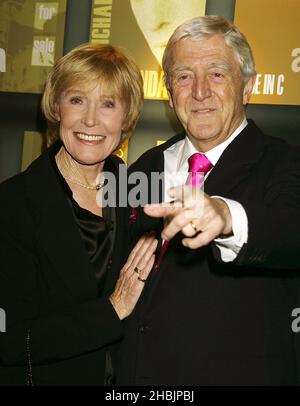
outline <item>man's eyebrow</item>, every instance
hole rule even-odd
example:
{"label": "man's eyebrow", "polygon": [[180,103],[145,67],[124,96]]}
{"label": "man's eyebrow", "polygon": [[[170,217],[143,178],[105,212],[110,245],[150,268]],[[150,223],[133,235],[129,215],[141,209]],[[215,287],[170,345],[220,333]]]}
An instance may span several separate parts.
{"label": "man's eyebrow", "polygon": [[172,69],[170,73],[172,74],[176,74],[177,72],[186,71],[184,70],[192,71],[192,68],[189,66],[181,65],[183,66],[178,66]]}
{"label": "man's eyebrow", "polygon": [[208,68],[219,68],[224,69],[228,71],[232,70],[231,69],[229,65],[225,63],[219,62],[221,63],[215,62],[214,62],[210,64],[209,63]]}
{"label": "man's eyebrow", "polygon": [[[208,65],[208,67],[209,69],[214,68],[225,69],[223,70],[231,71],[232,70],[229,64],[221,62],[213,62]],[[184,71],[192,71],[192,69],[190,66],[184,65],[180,65],[182,66],[178,66],[172,69],[170,73],[173,75],[179,72]]]}

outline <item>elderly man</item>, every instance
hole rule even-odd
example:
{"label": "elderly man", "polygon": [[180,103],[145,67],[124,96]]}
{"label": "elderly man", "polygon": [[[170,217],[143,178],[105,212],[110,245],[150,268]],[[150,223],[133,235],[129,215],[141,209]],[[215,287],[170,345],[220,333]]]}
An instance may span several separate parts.
{"label": "elderly man", "polygon": [[[145,231],[154,230],[163,238],[154,269],[145,284],[143,295],[134,312],[125,324],[127,332],[120,358],[118,384],[149,385],[278,385],[295,384],[297,380],[294,334],[291,327],[293,310],[297,305],[297,269],[300,265],[299,249],[300,209],[300,151],[281,140],[264,135],[254,123],[245,117],[245,107],[249,100],[255,77],[255,70],[252,52],[244,35],[232,24],[222,17],[207,16],[192,19],[177,28],[169,41],[164,54],[163,65],[171,105],[184,128],[185,132],[174,137],[164,144],[145,153],[132,167],[131,171],[144,171],[149,178],[152,172],[164,172],[164,188],[161,201],[166,201],[169,197],[181,205],[152,204],[138,209],[133,230],[136,239]],[[177,174],[186,173],[186,189],[191,189],[204,182],[205,193],[199,195],[199,202],[190,191],[182,195],[179,187],[168,190],[170,185],[177,186]]]}

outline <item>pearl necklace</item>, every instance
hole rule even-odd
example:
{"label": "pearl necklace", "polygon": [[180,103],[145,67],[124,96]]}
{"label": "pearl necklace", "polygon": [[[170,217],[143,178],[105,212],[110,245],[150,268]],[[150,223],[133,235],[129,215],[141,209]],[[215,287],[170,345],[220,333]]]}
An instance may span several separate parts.
{"label": "pearl necklace", "polygon": [[93,190],[97,190],[98,191],[102,189],[105,183],[105,181],[102,182],[97,184],[98,185],[92,186],[88,185],[81,182],[73,178],[66,176],[64,176],[65,179],[87,189]]}

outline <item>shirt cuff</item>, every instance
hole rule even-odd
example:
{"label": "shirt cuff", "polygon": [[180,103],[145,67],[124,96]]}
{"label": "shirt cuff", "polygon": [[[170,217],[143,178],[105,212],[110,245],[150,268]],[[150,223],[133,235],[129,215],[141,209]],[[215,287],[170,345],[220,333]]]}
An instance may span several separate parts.
{"label": "shirt cuff", "polygon": [[237,256],[240,251],[242,246],[248,241],[248,220],[247,215],[244,208],[239,202],[229,199],[218,196],[212,196],[212,198],[217,198],[223,200],[227,205],[230,211],[232,219],[232,224],[233,236],[226,238],[218,238],[214,239],[215,245],[219,248],[222,261],[225,262],[230,262],[234,260]]}

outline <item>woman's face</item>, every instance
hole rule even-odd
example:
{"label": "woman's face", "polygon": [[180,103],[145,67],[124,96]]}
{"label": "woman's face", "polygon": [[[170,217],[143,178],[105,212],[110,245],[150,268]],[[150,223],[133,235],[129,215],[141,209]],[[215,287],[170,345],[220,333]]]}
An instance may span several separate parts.
{"label": "woman's face", "polygon": [[61,96],[57,105],[57,117],[60,122],[60,137],[66,149],[73,159],[79,163],[85,165],[91,165],[99,163],[105,160],[118,146],[120,142],[123,122],[125,115],[125,109],[123,103],[119,100],[106,93],[102,86],[98,85],[91,90],[85,90],[80,86],[75,86],[65,91]]}
{"label": "woman's face", "polygon": [[166,45],[175,28],[187,20],[200,15],[204,15],[204,4],[198,0],[163,0],[130,0],[132,9],[139,26],[145,37],[153,53],[160,64],[161,64],[162,56]]}

